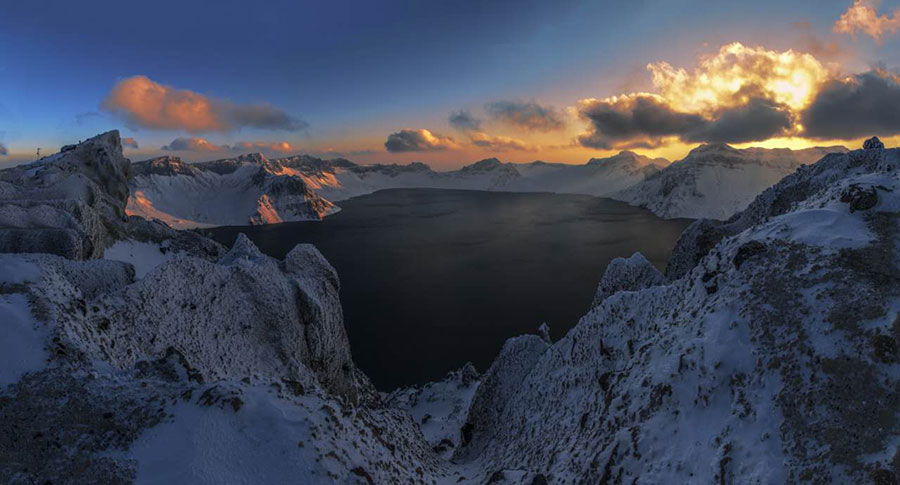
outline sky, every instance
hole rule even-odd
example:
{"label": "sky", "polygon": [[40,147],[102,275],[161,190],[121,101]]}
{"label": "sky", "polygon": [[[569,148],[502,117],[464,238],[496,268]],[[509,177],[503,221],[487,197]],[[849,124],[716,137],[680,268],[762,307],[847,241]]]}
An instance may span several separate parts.
{"label": "sky", "polygon": [[452,169],[489,156],[519,162],[538,160],[578,164],[627,149],[676,161],[701,143],[797,148],[840,143],[854,148],[867,136],[880,135],[890,146],[900,140],[900,1],[849,0],[783,1],[473,1],[329,1],[198,2],[161,0],[150,3],[37,0],[0,4],[0,166],[33,160],[39,147],[44,154],[110,129],[120,129],[128,157],[135,161],[162,155],[175,155],[191,161],[224,158],[256,150],[272,156],[306,153],[326,157],[342,156],[361,163],[425,162],[437,169]]}

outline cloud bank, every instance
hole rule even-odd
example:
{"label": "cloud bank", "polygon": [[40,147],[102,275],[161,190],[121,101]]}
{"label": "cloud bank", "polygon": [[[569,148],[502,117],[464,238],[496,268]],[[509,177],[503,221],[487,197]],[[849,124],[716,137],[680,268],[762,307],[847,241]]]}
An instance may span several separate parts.
{"label": "cloud bank", "polygon": [[169,151],[196,152],[251,152],[286,153],[293,152],[294,149],[291,144],[285,141],[280,142],[248,141],[237,142],[232,145],[216,145],[201,137],[178,137],[167,145],[161,147],[162,150]]}
{"label": "cloud bank", "polygon": [[530,146],[523,141],[518,139],[504,136],[492,135],[481,132],[471,132],[468,135],[473,146],[485,148],[495,152],[514,151],[536,151],[538,147]]}
{"label": "cloud bank", "polygon": [[162,130],[183,130],[190,133],[229,132],[245,128],[294,131],[306,128],[308,124],[290,116],[280,109],[267,105],[254,105],[240,104],[203,95],[195,92],[158,83],[144,76],[134,76],[118,82],[100,105],[103,109],[120,117],[128,124],[137,127]]}
{"label": "cloud bank", "polygon": [[485,110],[491,118],[525,130],[546,132],[565,129],[565,123],[562,117],[554,108],[540,105],[534,102],[514,101],[503,100],[485,104]]}
{"label": "cloud bank", "polygon": [[589,130],[578,138],[580,145],[602,149],[645,148],[657,147],[674,140],[690,143],[701,142],[740,143],[758,141],[780,136],[802,135],[802,127],[796,120],[816,99],[820,90],[834,75],[812,55],[791,50],[775,51],[733,43],[722,46],[716,53],[701,57],[696,68],[691,71],[662,62],[648,64],[647,69],[651,73],[655,93],[631,93],[600,99],[588,98],[577,102],[576,109],[581,119],[588,123]]}
{"label": "cloud bank", "polygon": [[845,78],[831,81],[824,85],[811,105],[802,114],[801,121],[804,127],[804,134],[809,137],[823,139],[863,137],[873,135],[888,136],[900,132],[900,75],[879,69]]}
{"label": "cloud bank", "polygon": [[8,155],[8,150],[6,146],[4,144],[0,143],[0,156],[4,156]]}
{"label": "cloud bank", "polygon": [[130,137],[127,137],[122,139],[122,145],[125,147],[134,148],[132,149],[137,149],[139,148],[138,144],[134,138]]}
{"label": "cloud bank", "polygon": [[413,152],[436,151],[459,148],[459,146],[452,138],[436,134],[426,129],[403,129],[389,135],[384,145],[387,151],[392,153]]}

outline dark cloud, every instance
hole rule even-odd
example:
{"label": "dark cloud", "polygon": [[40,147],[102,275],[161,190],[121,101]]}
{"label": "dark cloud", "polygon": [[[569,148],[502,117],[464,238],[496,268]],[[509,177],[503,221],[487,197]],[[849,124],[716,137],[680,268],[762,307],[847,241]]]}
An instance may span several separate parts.
{"label": "dark cloud", "polygon": [[579,104],[579,115],[591,123],[591,131],[579,138],[580,143],[586,147],[609,149],[624,143],[631,143],[642,140],[684,135],[703,129],[707,122],[701,115],[673,111],[659,96],[639,94],[612,98],[605,100],[586,100]]}
{"label": "dark cloud", "polygon": [[137,149],[139,148],[138,144],[134,138],[130,137],[127,137],[122,139],[122,145],[125,147],[134,148],[132,149]]}
{"label": "dark cloud", "polygon": [[0,156],[4,156],[8,155],[8,150],[4,144],[0,143]]}
{"label": "dark cloud", "polygon": [[718,112],[715,118],[700,129],[682,136],[682,140],[696,142],[733,143],[739,143],[764,140],[785,133],[792,125],[792,118],[790,112],[763,99],[752,99],[748,104],[738,107]]}
{"label": "dark cloud", "polygon": [[591,124],[591,131],[579,138],[581,144],[588,147],[604,149],[617,148],[653,148],[661,145],[664,138],[676,137],[687,142],[711,142],[734,143],[763,140],[782,133],[790,128],[792,120],[789,112],[765,100],[752,98],[746,105],[718,111],[709,119],[698,114],[675,111],[662,97],[646,94],[638,94],[612,98],[605,100],[588,100],[581,103],[579,114]]}
{"label": "dark cloud", "polygon": [[455,128],[464,131],[476,131],[480,129],[481,124],[481,120],[477,118],[469,112],[465,110],[462,110],[451,113],[449,117],[449,123]]}
{"label": "dark cloud", "polygon": [[554,108],[542,106],[534,102],[512,101],[497,101],[485,105],[485,109],[492,118],[524,129],[536,131],[553,131],[565,128],[565,123],[560,115]]}
{"label": "dark cloud", "polygon": [[900,133],[900,85],[896,74],[880,70],[876,70],[857,75],[851,78],[831,81],[821,88],[813,102],[801,115],[801,122],[804,127],[804,135],[811,138],[828,139],[849,139],[873,135],[889,136]]}
{"label": "dark cloud", "polygon": [[452,138],[435,134],[426,129],[404,129],[397,132],[390,134],[385,144],[387,151],[395,153],[404,152],[433,151],[444,150],[450,148],[457,148],[458,146]]}
{"label": "dark cloud", "polygon": [[278,142],[258,141],[238,141],[231,145],[216,145],[201,137],[178,137],[169,144],[162,147],[162,150],[169,151],[209,152],[228,151],[244,153],[253,152],[282,153],[289,153],[294,151],[294,147],[287,141]]}

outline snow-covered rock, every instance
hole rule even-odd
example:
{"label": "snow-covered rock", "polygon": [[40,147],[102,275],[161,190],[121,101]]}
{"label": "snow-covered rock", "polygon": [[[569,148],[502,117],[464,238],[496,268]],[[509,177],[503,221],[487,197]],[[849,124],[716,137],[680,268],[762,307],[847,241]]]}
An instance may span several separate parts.
{"label": "snow-covered rock", "polygon": [[[688,244],[699,259],[684,258],[676,281],[635,291],[621,291],[607,296],[564,337],[540,354],[515,386],[501,385],[504,406],[495,408],[491,426],[473,429],[472,445],[457,450],[456,456],[486,473],[539,473],[551,483],[790,483],[802,481],[843,483],[896,482],[900,437],[900,371],[900,210],[900,150],[884,150],[869,142],[870,149],[832,155],[789,176],[756,198],[745,211],[718,228],[718,237],[706,237],[703,230],[694,231],[705,242]],[[877,202],[866,210],[852,210],[842,196],[854,184],[876,190]],[[485,376],[477,394],[491,393],[491,385]]]}
{"label": "snow-covered rock", "polygon": [[663,218],[706,218],[724,220],[743,209],[760,193],[797,169],[800,165],[814,163],[829,153],[843,153],[847,151],[845,147],[817,147],[798,150],[754,148],[738,149],[722,144],[707,144],[692,150],[687,157],[668,166],[658,173],[611,196],[616,199],[647,208]]}
{"label": "snow-covered rock", "polygon": [[337,210],[329,201],[317,195],[301,177],[297,177],[278,162],[269,160],[261,154],[249,154],[234,158],[188,165],[176,157],[167,156],[133,164],[133,176],[130,181],[131,195],[126,209],[128,214],[162,221],[174,228],[184,228],[232,225],[264,224],[302,220],[317,220]]}
{"label": "snow-covered rock", "polygon": [[122,156],[121,140],[117,131],[110,131],[75,145],[66,146],[64,151],[29,164],[0,170],[0,252],[45,252],[78,259],[84,259],[101,256],[105,247],[115,239],[113,234],[125,215],[123,209],[129,194],[127,183],[130,168],[129,161]]}
{"label": "snow-covered rock", "polygon": [[649,287],[668,283],[667,279],[640,253],[636,253],[628,258],[616,258],[609,263],[599,285],[592,303],[592,308],[602,303],[606,298],[621,291],[638,291]]}

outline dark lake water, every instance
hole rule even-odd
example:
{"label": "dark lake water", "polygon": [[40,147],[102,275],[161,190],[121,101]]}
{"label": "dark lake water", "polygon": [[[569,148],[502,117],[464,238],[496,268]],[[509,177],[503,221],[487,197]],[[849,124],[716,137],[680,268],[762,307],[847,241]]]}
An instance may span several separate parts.
{"label": "dark lake water", "polygon": [[385,190],[338,203],[344,210],[319,222],[295,222],[266,226],[223,227],[210,230],[217,241],[230,246],[239,232],[244,232],[266,253],[280,259],[299,242],[314,243],[338,271],[342,283],[341,298],[354,360],[381,390],[438,379],[471,360],[481,372],[487,368],[507,338],[525,333],[535,333],[541,322],[548,322],[554,340],[570,329],[587,310],[605,268],[612,259],[640,252],[661,269],[688,220],[662,220],[648,211],[610,200],[587,196],[532,193],[508,193],[426,189]]}

